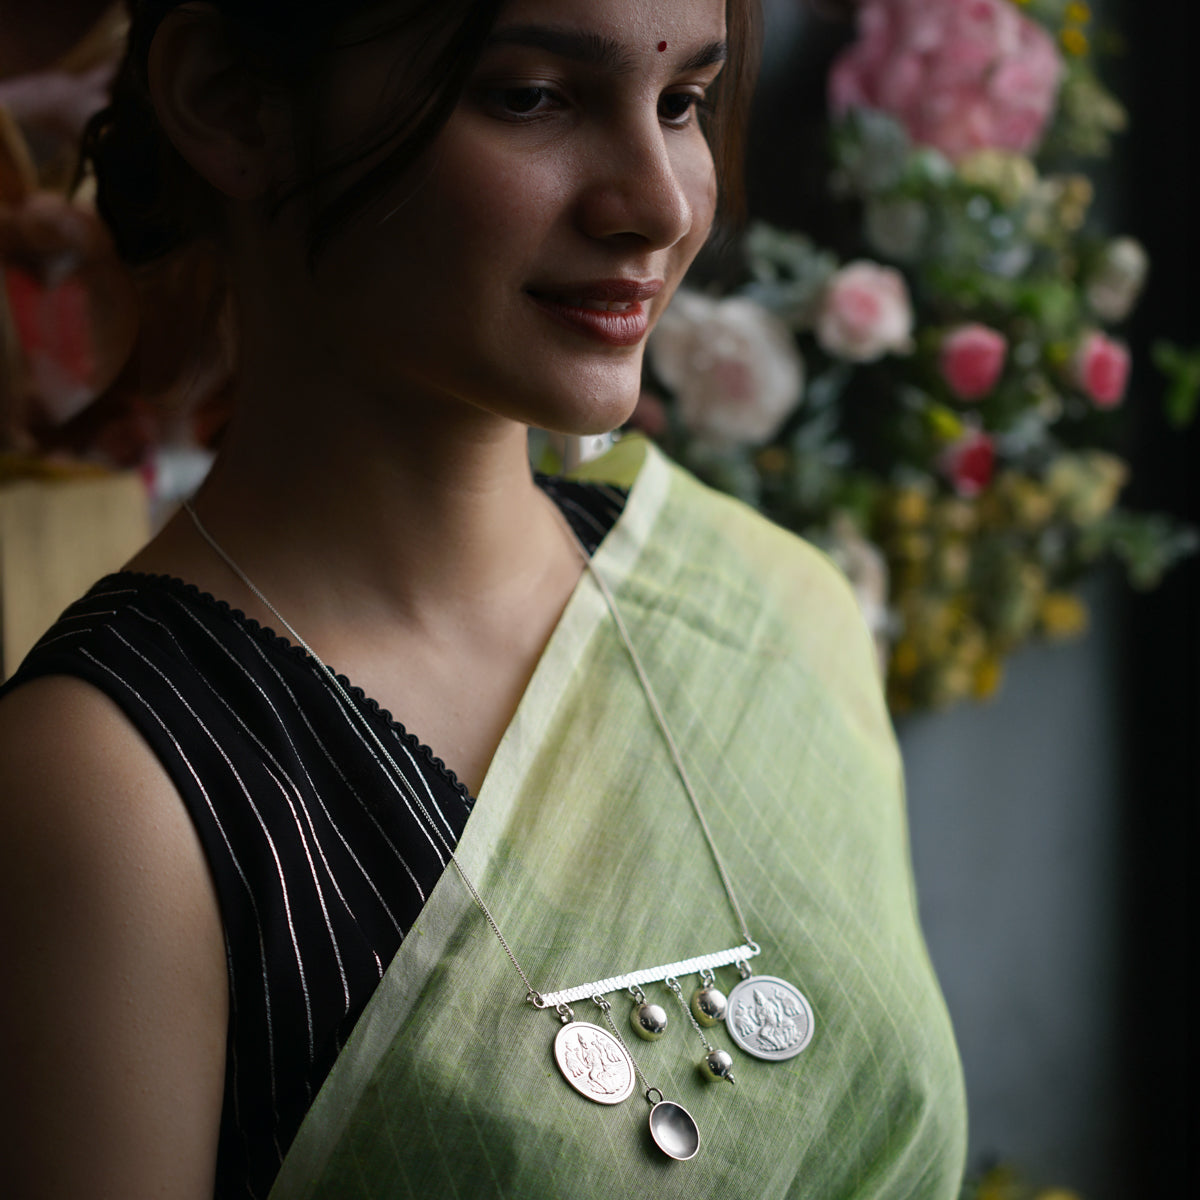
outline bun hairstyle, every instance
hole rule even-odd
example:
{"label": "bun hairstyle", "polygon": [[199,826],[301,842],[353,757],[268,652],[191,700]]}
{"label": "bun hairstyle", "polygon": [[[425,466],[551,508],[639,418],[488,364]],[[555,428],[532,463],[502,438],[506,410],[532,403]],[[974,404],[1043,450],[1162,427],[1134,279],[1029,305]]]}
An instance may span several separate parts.
{"label": "bun hairstyle", "polygon": [[[310,225],[309,262],[314,267],[322,249],[348,221],[391,186],[431,143],[457,104],[504,0],[398,0],[381,6],[377,0],[206,0],[226,21],[229,38],[248,73],[287,97],[310,134],[322,109],[324,70],[331,50],[351,43],[341,33],[349,18],[378,11],[379,20],[368,34],[355,36],[356,44],[392,32],[403,32],[413,48],[391,102],[392,120],[363,143],[348,147],[332,161],[316,162],[315,147],[299,147],[302,174],[267,199],[273,217],[292,201],[319,188],[331,198],[314,207]],[[95,176],[97,208],[113,235],[119,256],[131,266],[143,266],[197,242],[221,243],[223,227],[220,198],[174,148],[158,123],[147,84],[150,46],[163,19],[185,0],[128,0],[130,23],[126,52],[113,81],[110,103],[90,120],[84,131],[77,181],[91,168]],[[739,220],[744,206],[741,179],[742,135],[756,72],[759,43],[758,0],[728,0],[729,62],[714,91],[710,131],[725,217]],[[328,188],[342,173],[388,146],[394,147],[344,189]]]}

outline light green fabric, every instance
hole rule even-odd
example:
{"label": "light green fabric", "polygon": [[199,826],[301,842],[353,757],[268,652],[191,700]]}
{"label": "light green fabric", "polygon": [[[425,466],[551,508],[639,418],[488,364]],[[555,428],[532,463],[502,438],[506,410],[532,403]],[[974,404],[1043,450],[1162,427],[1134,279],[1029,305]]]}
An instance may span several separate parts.
{"label": "light green fabric", "polygon": [[[915,918],[898,756],[874,671],[870,641],[845,581],[818,552],[734,502],[709,491],[648,450],[625,512],[596,555],[668,716],[763,953],[753,967],[797,983],[815,1009],[816,1033],[807,1051],[785,1063],[762,1063],[735,1049],[720,1026],[710,1039],[734,1053],[738,1086],[703,1082],[695,1068],[703,1048],[665,988],[648,987],[674,1020],[656,1043],[627,1039],[650,1082],[691,1110],[702,1132],[701,1154],[686,1164],[665,1159],[648,1140],[648,1105],[639,1092],[619,1107],[598,1106],[567,1087],[552,1061],[556,1017],[524,1004],[524,987],[454,871],[446,870],[303,1124],[271,1198],[586,1198],[956,1197],[966,1140],[961,1072],[947,1016]],[[736,945],[741,939],[699,829],[600,595],[585,576],[561,620],[491,766],[458,853],[536,987],[548,991]],[[629,1001],[614,994],[614,1014],[627,1030]],[[583,1001],[575,1016],[599,1023],[597,1009]],[[718,973],[728,988],[738,977],[730,967]]]}

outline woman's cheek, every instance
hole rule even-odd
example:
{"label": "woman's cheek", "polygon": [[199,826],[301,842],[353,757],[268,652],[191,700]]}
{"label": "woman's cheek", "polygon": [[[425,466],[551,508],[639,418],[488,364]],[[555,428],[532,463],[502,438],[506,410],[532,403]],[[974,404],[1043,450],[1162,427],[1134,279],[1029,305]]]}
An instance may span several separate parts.
{"label": "woman's cheek", "polygon": [[681,168],[680,177],[681,185],[691,205],[693,217],[692,226],[687,238],[690,250],[690,257],[694,257],[707,239],[715,217],[718,197],[717,178],[711,153],[705,143],[702,155],[698,154]]}

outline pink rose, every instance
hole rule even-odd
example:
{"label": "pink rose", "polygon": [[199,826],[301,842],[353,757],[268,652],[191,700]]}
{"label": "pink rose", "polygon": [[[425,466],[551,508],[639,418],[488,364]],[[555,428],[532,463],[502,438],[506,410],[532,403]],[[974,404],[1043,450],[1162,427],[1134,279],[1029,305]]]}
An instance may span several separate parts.
{"label": "pink rose", "polygon": [[906,353],[912,350],[913,313],[906,285],[900,272],[869,261],[861,260],[847,264],[833,275],[826,286],[816,318],[815,331],[818,342],[831,355],[856,362],[875,361],[888,352]]}
{"label": "pink rose", "polygon": [[983,324],[971,323],[957,328],[943,340],[940,356],[940,368],[947,383],[956,396],[963,400],[977,400],[991,392],[1002,372],[1007,355],[1007,342],[1003,335]]}
{"label": "pink rose", "polygon": [[995,451],[993,439],[987,434],[977,429],[970,429],[944,449],[940,459],[940,468],[960,496],[971,497],[978,495],[991,481],[995,462]]}
{"label": "pink rose", "polygon": [[874,108],[896,117],[916,143],[935,147],[954,160],[981,148],[994,147],[1025,154],[1036,147],[1054,106],[1064,66],[1051,36],[1042,26],[1021,14],[1009,0],[865,0],[859,10],[858,41],[837,60],[829,76],[830,105],[838,115],[857,107]]}
{"label": "pink rose", "polygon": [[1098,407],[1109,408],[1118,404],[1124,396],[1130,369],[1130,357],[1127,348],[1121,343],[1093,330],[1086,334],[1078,347],[1073,364],[1075,382],[1093,401]]}
{"label": "pink rose", "polygon": [[719,300],[681,289],[661,317],[647,347],[651,362],[660,378],[672,391],[682,422],[694,435],[714,446],[757,445],[770,440],[800,401],[804,383],[803,364],[790,331],[778,318],[753,301],[738,296]]}

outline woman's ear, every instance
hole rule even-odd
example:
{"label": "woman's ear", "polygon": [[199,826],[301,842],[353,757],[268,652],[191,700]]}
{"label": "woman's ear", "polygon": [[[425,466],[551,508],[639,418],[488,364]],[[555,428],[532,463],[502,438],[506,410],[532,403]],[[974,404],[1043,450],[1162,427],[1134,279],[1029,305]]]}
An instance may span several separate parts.
{"label": "woman's ear", "polygon": [[160,124],[182,157],[218,191],[234,199],[252,199],[264,193],[271,176],[267,133],[263,125],[263,85],[251,76],[230,38],[225,18],[209,3],[188,3],[170,12],[162,21],[150,48],[148,64],[149,89]]}

